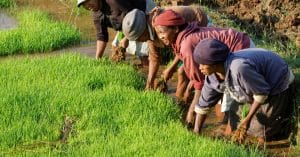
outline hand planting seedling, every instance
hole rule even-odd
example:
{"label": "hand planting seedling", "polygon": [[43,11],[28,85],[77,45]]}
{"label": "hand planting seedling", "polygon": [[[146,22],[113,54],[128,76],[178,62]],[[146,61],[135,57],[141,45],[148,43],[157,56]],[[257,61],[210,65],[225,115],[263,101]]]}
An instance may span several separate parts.
{"label": "hand planting seedling", "polygon": [[114,49],[113,48],[112,53],[111,60],[115,62],[117,62],[124,61],[126,57],[126,49],[122,47],[118,47]]}
{"label": "hand planting seedling", "polygon": [[246,126],[240,125],[234,133],[232,137],[232,141],[235,142],[242,144],[244,141],[247,135],[247,131]]}
{"label": "hand planting seedling", "polygon": [[164,79],[163,77],[162,77],[157,80],[156,78],[154,85],[154,89],[159,90],[161,92],[166,93],[168,89],[167,83]]}

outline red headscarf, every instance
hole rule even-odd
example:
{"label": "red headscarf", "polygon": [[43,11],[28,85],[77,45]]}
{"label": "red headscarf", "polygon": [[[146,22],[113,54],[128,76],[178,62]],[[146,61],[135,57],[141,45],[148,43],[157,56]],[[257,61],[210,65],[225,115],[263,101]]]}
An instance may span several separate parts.
{"label": "red headscarf", "polygon": [[160,14],[156,16],[153,22],[154,27],[155,26],[159,25],[164,26],[176,26],[181,25],[185,23],[185,21],[183,17],[172,10],[170,9],[168,9],[164,11]]}

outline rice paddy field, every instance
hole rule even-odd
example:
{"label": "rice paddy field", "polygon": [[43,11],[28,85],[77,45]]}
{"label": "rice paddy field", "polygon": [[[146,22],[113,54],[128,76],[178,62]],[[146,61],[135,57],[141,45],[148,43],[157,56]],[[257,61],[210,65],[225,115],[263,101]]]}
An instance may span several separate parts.
{"label": "rice paddy field", "polygon": [[0,143],[2,155],[30,155],[97,156],[223,156],[262,156],[260,152],[254,150],[248,150],[233,144],[217,141],[202,137],[198,137],[187,131],[181,123],[179,110],[167,96],[157,92],[143,92],[142,88],[143,80],[131,66],[123,64],[116,65],[105,59],[99,61],[72,54],[43,58],[6,59],[0,66],[1,90],[0,117]]}
{"label": "rice paddy field", "polygon": [[47,13],[37,10],[28,9],[22,11],[16,15],[19,22],[17,28],[9,30],[1,31],[0,29],[0,55],[9,55],[19,53],[33,53],[50,52],[59,48],[77,44],[80,42],[80,33],[75,27],[62,22],[57,22],[51,19]]}
{"label": "rice paddy field", "polygon": [[[11,0],[0,0],[0,8],[5,8],[19,21],[18,28],[7,30],[0,30],[0,85],[0,156],[173,156],[229,156],[256,157],[267,156],[266,152],[257,148],[237,145],[233,143],[202,136],[197,136],[191,133],[182,122],[181,117],[182,113],[176,103],[167,95],[154,91],[144,91],[145,78],[140,75],[130,64],[122,63],[113,63],[107,58],[98,60],[80,55],[74,52],[40,57],[28,55],[16,58],[15,54],[41,53],[48,52],[81,42],[82,36],[78,28],[62,21],[58,21],[47,12],[32,8],[22,9],[19,13],[15,10],[17,3]],[[297,51],[293,45],[283,49],[279,43],[261,39],[250,33],[251,37],[259,47],[268,48],[277,52],[286,59],[296,76],[296,82],[300,84],[300,62]],[[232,21],[216,20],[215,23],[219,25],[225,25],[243,30]],[[222,17],[224,16],[206,8],[212,18]],[[61,0],[74,5],[74,1]],[[300,151],[300,147],[296,145],[296,151]],[[87,14],[83,10],[78,14]]]}

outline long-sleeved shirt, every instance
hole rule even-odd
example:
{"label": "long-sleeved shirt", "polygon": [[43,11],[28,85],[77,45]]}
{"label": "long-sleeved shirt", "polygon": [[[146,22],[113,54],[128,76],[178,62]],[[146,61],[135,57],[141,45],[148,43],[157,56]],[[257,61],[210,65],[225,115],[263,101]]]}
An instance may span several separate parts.
{"label": "long-sleeved shirt", "polygon": [[184,69],[186,74],[190,80],[193,84],[195,89],[201,90],[204,84],[204,76],[199,70],[199,65],[193,61],[193,53],[194,49],[198,43],[202,40],[206,38],[213,38],[221,41],[226,44],[229,48],[231,52],[251,47],[250,46],[250,37],[245,33],[238,32],[233,29],[229,28],[229,29],[224,28],[208,27],[203,27],[199,26],[199,24],[194,22],[189,24],[184,30],[179,33],[175,42],[172,47],[173,47],[174,51],[184,63]]}
{"label": "long-sleeved shirt", "polygon": [[216,104],[216,103],[221,97],[223,92],[227,91],[230,95],[233,98],[237,101],[243,103],[253,103],[253,96],[256,95],[270,96],[278,94],[282,92],[288,88],[290,81],[291,73],[286,63],[279,56],[272,52],[262,49],[254,48],[250,48],[239,51],[236,53],[230,53],[224,65],[225,71],[225,79],[222,83],[217,79],[215,74],[212,74],[206,77],[204,86],[202,90],[202,94],[199,101],[198,107],[203,108],[210,107]]}
{"label": "long-sleeved shirt", "polygon": [[93,12],[93,16],[94,24],[96,28],[97,35],[97,40],[99,40],[107,42],[109,37],[108,32],[108,27],[110,27],[116,30],[120,30],[122,29],[121,25],[124,17],[127,13],[133,9],[137,8],[138,9],[144,11],[146,10],[146,0],[99,0],[100,5],[101,7],[99,11],[95,12]]}
{"label": "long-sleeved shirt", "polygon": [[162,48],[165,47],[155,32],[154,28],[152,25],[152,23],[157,15],[158,15],[163,11],[167,9],[171,9],[181,16],[185,19],[185,22],[195,22],[195,21],[199,22],[199,25],[204,27],[207,26],[208,22],[207,14],[198,6],[169,6],[162,8],[158,7],[154,8],[149,14],[148,23],[148,28],[147,28],[149,32],[151,40],[149,42],[148,40],[149,48],[149,57],[150,61],[159,61],[160,56],[158,52],[158,48]]}

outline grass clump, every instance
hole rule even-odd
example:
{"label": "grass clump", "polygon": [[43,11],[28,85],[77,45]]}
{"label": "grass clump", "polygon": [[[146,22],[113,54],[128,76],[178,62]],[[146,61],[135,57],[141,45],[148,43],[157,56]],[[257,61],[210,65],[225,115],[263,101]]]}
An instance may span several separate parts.
{"label": "grass clump", "polygon": [[18,16],[19,24],[18,28],[11,30],[6,30],[0,31],[0,55],[7,55],[19,53],[47,52],[70,45],[76,44],[80,42],[80,34],[78,30],[74,27],[69,25],[62,22],[56,22],[51,20],[49,16],[41,11],[37,10],[26,10],[17,15]]}
{"label": "grass clump", "polygon": [[0,8],[8,8],[14,6],[15,6],[15,1],[13,0],[1,0],[0,3]]}
{"label": "grass clump", "polygon": [[[99,61],[76,55],[69,54],[53,57],[34,59],[18,59],[13,58],[2,62],[0,66],[0,89],[0,96],[2,100],[0,104],[0,155],[15,155],[38,156],[42,155],[53,156],[259,156],[263,155],[254,150],[246,150],[241,147],[231,144],[195,136],[187,131],[182,125],[180,120],[181,114],[179,110],[167,96],[157,92],[146,92],[142,90],[144,81],[131,66],[123,64],[115,64],[103,59]],[[63,121],[65,116],[72,117],[75,121],[66,144],[58,143],[54,146],[49,144],[60,139]]]}

